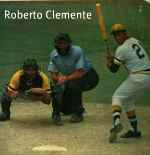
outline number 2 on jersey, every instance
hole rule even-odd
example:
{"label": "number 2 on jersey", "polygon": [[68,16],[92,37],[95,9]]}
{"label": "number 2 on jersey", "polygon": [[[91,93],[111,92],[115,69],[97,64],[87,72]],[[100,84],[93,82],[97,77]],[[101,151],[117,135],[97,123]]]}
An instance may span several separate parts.
{"label": "number 2 on jersey", "polygon": [[140,45],[134,44],[133,43],[132,47],[136,52],[136,54],[140,60],[141,59],[145,57],[145,56],[142,52],[140,47],[138,46]]}

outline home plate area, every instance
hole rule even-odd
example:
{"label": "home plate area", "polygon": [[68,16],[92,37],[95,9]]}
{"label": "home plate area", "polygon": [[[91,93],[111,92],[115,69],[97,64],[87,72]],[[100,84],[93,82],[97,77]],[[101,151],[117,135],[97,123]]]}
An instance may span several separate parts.
{"label": "home plate area", "polygon": [[[86,109],[84,121],[80,123],[76,123],[74,124],[69,122],[70,117],[68,115],[67,117],[63,116],[62,117],[64,124],[63,126],[55,126],[52,122],[51,117],[51,113],[52,109],[48,106],[41,103],[26,103],[21,101],[20,103],[15,102],[12,106],[11,111],[12,113],[10,121],[0,123],[0,154],[7,155],[39,155],[37,154],[44,155],[98,155],[102,154],[103,155],[121,155],[123,151],[123,155],[132,155],[137,152],[143,155],[147,155],[150,150],[149,146],[150,144],[149,138],[150,140],[150,127],[148,124],[150,120],[149,108],[140,105],[137,109],[138,115],[140,118],[141,126],[143,133],[143,137],[140,139],[136,139],[126,140],[118,138],[117,142],[111,145],[108,141],[109,131],[111,127],[111,104],[86,103],[85,106]],[[124,114],[122,120],[124,127],[126,131],[129,126],[128,122]]]}

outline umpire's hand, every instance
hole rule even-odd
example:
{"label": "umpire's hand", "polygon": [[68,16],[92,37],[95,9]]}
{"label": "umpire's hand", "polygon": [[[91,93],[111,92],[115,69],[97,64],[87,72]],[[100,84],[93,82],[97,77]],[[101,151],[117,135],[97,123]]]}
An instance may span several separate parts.
{"label": "umpire's hand", "polygon": [[63,84],[66,82],[67,82],[67,76],[60,75],[58,78],[58,83],[62,85]]}

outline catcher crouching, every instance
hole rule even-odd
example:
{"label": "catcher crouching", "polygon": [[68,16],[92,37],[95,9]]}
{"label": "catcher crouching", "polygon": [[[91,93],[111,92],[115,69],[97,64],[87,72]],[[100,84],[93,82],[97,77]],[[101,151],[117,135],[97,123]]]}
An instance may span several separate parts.
{"label": "catcher crouching", "polygon": [[27,58],[23,64],[23,65],[22,69],[15,72],[6,88],[4,90],[1,97],[1,106],[0,121],[3,121],[10,120],[10,113],[11,115],[10,109],[11,103],[13,99],[19,96],[25,96],[33,100],[37,100],[41,101],[46,104],[50,104],[51,98],[50,88],[49,83],[48,76],[47,78],[46,74],[39,70],[39,65],[38,65],[36,60],[28,58],[28,60]]}

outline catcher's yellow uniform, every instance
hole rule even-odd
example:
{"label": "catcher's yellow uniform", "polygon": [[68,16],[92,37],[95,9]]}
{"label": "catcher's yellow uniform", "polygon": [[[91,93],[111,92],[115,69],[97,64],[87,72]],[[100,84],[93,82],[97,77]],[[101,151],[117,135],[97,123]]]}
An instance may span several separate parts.
{"label": "catcher's yellow uniform", "polygon": [[18,70],[12,77],[8,85],[8,90],[11,91],[21,91],[23,92],[32,88],[43,88],[43,89],[48,91],[49,89],[50,91],[50,87],[49,80],[46,74],[40,71],[38,73],[35,78],[31,80],[26,74],[24,74],[23,70]]}

